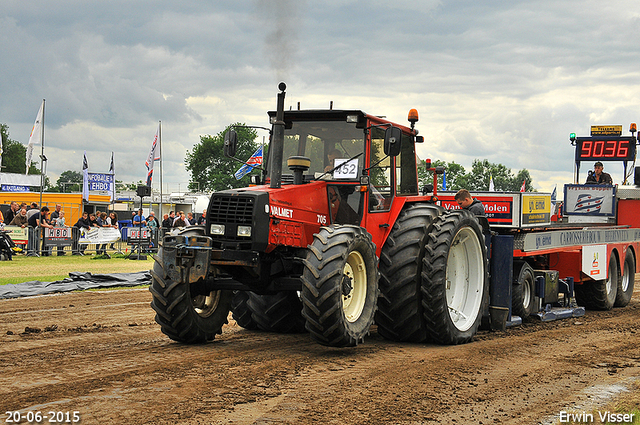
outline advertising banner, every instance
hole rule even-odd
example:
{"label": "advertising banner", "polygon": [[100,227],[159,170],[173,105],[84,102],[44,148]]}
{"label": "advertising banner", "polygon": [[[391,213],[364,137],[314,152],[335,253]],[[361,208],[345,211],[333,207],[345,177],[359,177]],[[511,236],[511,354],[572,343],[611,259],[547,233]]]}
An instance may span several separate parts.
{"label": "advertising banner", "polygon": [[44,228],[44,246],[72,246],[73,242],[72,228],[68,227],[56,227],[52,228]]}
{"label": "advertising banner", "polygon": [[86,229],[80,229],[80,237],[78,241],[79,244],[101,244],[114,242],[120,239],[120,232],[116,229],[111,227],[101,228],[95,227],[88,230]]}
{"label": "advertising banner", "polygon": [[146,247],[150,245],[151,231],[150,227],[127,227],[127,243],[130,245],[140,245]]}
{"label": "advertising banner", "polygon": [[1,190],[3,191],[10,192],[29,192],[30,190],[28,186],[2,184],[1,186]]}
{"label": "advertising banner", "polygon": [[[485,213],[489,223],[491,226],[516,227],[520,224],[519,221],[520,193],[498,193],[494,192],[486,193],[473,193],[472,191],[471,196],[481,201],[485,209]],[[459,209],[460,207],[455,200],[455,193],[445,194],[441,192],[438,196],[441,206],[447,209]]]}
{"label": "advertising banner", "polygon": [[28,244],[28,228],[24,228],[17,226],[5,226],[4,229],[8,236],[12,239],[14,243],[19,244]]}
{"label": "advertising banner", "polygon": [[90,191],[101,191],[112,192],[112,186],[114,183],[114,175],[110,174],[102,173],[93,173],[89,172],[88,175],[88,185]]}
{"label": "advertising banner", "polygon": [[611,217],[615,216],[615,201],[616,187],[607,185],[585,185],[575,184],[573,185],[565,185],[565,192],[564,196],[565,202],[565,206],[564,215],[595,216]]}
{"label": "advertising banner", "polygon": [[522,225],[531,224],[549,224],[551,215],[551,194],[522,193],[522,204],[521,208],[522,214]]}

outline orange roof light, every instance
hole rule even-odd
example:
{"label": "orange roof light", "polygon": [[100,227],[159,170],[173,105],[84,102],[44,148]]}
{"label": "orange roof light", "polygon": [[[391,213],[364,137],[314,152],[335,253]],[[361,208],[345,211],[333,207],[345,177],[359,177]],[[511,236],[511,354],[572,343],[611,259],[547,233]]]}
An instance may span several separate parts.
{"label": "orange roof light", "polygon": [[635,133],[637,130],[637,128],[636,123],[631,123],[630,126],[630,131],[631,133]]}
{"label": "orange roof light", "polygon": [[418,117],[418,111],[415,109],[411,109],[408,114],[408,121],[412,123],[413,124],[417,122],[418,122],[419,118]]}

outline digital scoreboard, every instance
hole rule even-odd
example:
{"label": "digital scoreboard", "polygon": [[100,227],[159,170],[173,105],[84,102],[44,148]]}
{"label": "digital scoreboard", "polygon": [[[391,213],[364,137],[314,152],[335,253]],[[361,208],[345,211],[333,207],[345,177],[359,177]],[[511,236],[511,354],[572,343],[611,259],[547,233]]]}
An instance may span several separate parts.
{"label": "digital scoreboard", "polygon": [[612,136],[596,136],[592,137],[576,137],[576,146],[575,161],[634,161],[636,156],[636,138],[632,136],[628,137]]}

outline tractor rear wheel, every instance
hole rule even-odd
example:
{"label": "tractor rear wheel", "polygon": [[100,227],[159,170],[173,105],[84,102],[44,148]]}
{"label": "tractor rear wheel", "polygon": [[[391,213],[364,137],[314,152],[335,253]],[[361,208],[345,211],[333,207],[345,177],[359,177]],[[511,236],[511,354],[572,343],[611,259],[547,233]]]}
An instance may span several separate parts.
{"label": "tractor rear wheel", "polygon": [[423,265],[423,259],[428,236],[433,220],[442,213],[442,209],[433,205],[421,204],[411,204],[401,212],[392,229],[382,249],[380,260],[380,288],[381,296],[378,301],[378,309],[375,320],[378,327],[378,333],[385,338],[396,341],[417,342],[423,342],[428,338],[423,314],[421,290],[421,276]]}
{"label": "tractor rear wheel", "polygon": [[487,254],[481,227],[473,214],[466,210],[454,210],[439,216],[434,222],[423,260],[422,283],[422,300],[426,326],[431,338],[440,344],[459,344],[471,341],[479,326],[484,312],[489,302]]}
{"label": "tractor rear wheel", "polygon": [[626,252],[622,275],[617,288],[617,293],[615,303],[615,307],[624,307],[628,305],[631,299],[634,290],[635,268],[636,267],[635,260],[635,256],[633,250],[629,247]]}
{"label": "tractor rear wheel", "polygon": [[578,304],[592,310],[611,310],[615,303],[617,295],[617,291],[621,275],[616,257],[613,253],[611,253],[608,268],[608,275],[607,279],[594,281],[595,280],[584,282],[582,285],[576,286],[576,300]]}
{"label": "tractor rear wheel", "polygon": [[238,325],[245,329],[250,330],[258,329],[258,326],[252,318],[252,313],[247,304],[248,299],[249,301],[249,293],[245,291],[234,291],[231,305],[232,317]]}
{"label": "tractor rear wheel", "polygon": [[349,225],[331,225],[320,229],[309,248],[304,264],[302,293],[303,315],[306,320],[306,327],[316,341],[324,345],[338,347],[354,346],[363,341],[373,323],[378,295],[378,275],[376,249],[368,232],[361,227]]}
{"label": "tractor rear wheel", "polygon": [[535,312],[536,308],[535,285],[535,278],[534,271],[528,263],[524,262],[514,263],[513,275],[517,277],[512,287],[512,311],[513,315],[520,316],[523,320]]}
{"label": "tractor rear wheel", "polygon": [[262,295],[249,292],[247,306],[252,313],[251,316],[253,321],[259,329],[265,331],[283,333],[301,333],[305,331],[305,321],[302,315],[302,305],[297,292],[291,291],[282,291],[274,294]]}
{"label": "tractor rear wheel", "polygon": [[[191,285],[172,281],[165,272],[163,266],[163,250],[162,245],[154,257],[155,263],[151,271],[152,282],[149,288],[153,298],[151,306],[156,312],[155,320],[161,327],[162,332],[175,341],[186,343],[199,343],[213,340],[216,334],[221,334],[221,327],[226,324],[233,294],[232,291],[223,290],[213,291],[205,295],[191,295]],[[190,235],[203,235],[201,230],[190,229],[180,233]]]}

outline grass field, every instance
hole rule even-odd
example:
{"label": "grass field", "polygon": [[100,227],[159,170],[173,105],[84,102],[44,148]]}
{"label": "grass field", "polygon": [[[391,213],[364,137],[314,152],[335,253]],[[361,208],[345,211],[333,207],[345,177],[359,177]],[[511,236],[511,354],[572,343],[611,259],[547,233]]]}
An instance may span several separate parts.
{"label": "grass field", "polygon": [[12,261],[0,261],[0,285],[7,284],[13,284],[36,280],[46,282],[61,280],[69,276],[69,272],[90,272],[95,274],[116,273],[129,273],[150,270],[153,266],[153,259],[152,254],[147,254],[147,260],[130,260],[122,255],[112,254],[110,259],[98,258],[94,255],[80,256],[72,256],[68,254],[63,256],[28,257],[24,255],[15,255]]}

